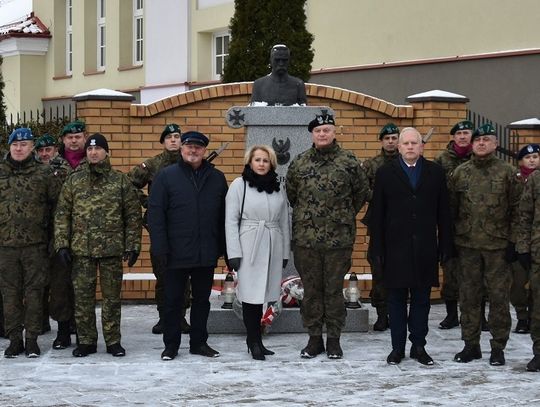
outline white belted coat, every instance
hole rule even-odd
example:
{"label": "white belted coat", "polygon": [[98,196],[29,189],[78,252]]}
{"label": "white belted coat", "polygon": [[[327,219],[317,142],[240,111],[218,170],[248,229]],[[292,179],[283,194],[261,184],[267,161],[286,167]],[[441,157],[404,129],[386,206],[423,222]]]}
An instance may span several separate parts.
{"label": "white belted coat", "polygon": [[[237,296],[240,301],[252,304],[261,304],[279,299],[281,284],[283,259],[288,259],[290,251],[290,238],[288,205],[283,188],[278,192],[271,193],[259,192],[240,177],[234,180],[231,184],[226,197],[226,218],[225,222],[227,253],[229,258],[242,258],[238,273]],[[244,185],[246,191],[242,218],[239,226],[239,221],[244,191]]]}

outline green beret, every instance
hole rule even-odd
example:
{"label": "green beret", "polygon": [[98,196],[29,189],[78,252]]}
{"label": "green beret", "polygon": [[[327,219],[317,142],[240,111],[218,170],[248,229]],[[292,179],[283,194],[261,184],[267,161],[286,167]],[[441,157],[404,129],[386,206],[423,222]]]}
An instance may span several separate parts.
{"label": "green beret", "polygon": [[69,133],[70,134],[80,133],[85,131],[85,123],[81,121],[75,121],[70,123],[65,126],[62,132],[62,136]]}
{"label": "green beret", "polygon": [[393,123],[387,123],[381,130],[379,134],[379,140],[383,140],[381,139],[386,135],[395,134],[399,134],[400,131],[398,127]]}
{"label": "green beret", "polygon": [[496,136],[496,131],[493,125],[489,123],[486,123],[479,127],[473,132],[471,140],[474,140],[476,137],[490,135]]}
{"label": "green beret", "polygon": [[177,133],[181,134],[181,130],[179,126],[177,124],[173,123],[166,125],[162,133],[161,132],[160,143],[162,143],[163,144],[165,136],[172,133]]}
{"label": "green beret", "polygon": [[463,130],[472,130],[474,129],[474,125],[471,121],[465,120],[466,121],[461,121],[455,124],[450,131],[450,134],[453,135],[458,131]]}
{"label": "green beret", "polygon": [[45,134],[40,137],[39,137],[35,143],[35,149],[37,150],[40,148],[51,146],[55,146],[58,144],[57,143],[54,137],[49,134]]}

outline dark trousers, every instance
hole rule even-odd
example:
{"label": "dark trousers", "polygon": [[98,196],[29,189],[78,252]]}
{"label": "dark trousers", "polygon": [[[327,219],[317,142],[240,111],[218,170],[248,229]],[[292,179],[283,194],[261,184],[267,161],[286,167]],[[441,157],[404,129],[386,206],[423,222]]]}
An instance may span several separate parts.
{"label": "dark trousers", "polygon": [[[410,332],[409,339],[414,346],[423,346],[427,343],[425,339],[428,333],[428,319],[430,308],[430,297],[431,287],[402,288],[388,288],[388,298],[389,320],[391,332],[392,348],[398,350],[404,350],[407,336],[407,328]],[[409,310],[407,310],[407,301],[410,295],[410,303]]]}
{"label": "dark trousers", "polygon": [[183,317],[182,310],[184,304],[185,288],[189,277],[191,282],[192,298],[192,303],[190,317],[191,330],[190,331],[190,347],[195,348],[205,343],[208,339],[207,322],[210,309],[210,304],[209,299],[213,282],[214,274],[214,267],[198,267],[200,268],[167,269],[164,275],[164,306],[163,319],[164,317],[163,341],[166,347],[179,348],[181,341],[181,321]]}

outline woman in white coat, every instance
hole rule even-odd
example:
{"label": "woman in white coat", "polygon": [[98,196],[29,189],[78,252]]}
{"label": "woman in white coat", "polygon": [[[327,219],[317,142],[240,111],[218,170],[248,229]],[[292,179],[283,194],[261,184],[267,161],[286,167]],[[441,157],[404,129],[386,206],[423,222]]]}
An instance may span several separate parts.
{"label": "woman in white coat", "polygon": [[244,159],[245,167],[241,177],[235,179],[231,184],[226,197],[226,219],[225,223],[227,250],[229,266],[238,272],[237,298],[242,302],[243,320],[246,327],[248,352],[251,352],[253,359],[264,360],[266,356],[274,353],[265,348],[261,339],[261,323],[263,303],[279,301],[282,275],[282,271],[288,260],[290,249],[289,217],[287,200],[284,192],[280,186],[275,170],[277,166],[276,154],[271,147],[264,145],[255,145],[248,150]]}

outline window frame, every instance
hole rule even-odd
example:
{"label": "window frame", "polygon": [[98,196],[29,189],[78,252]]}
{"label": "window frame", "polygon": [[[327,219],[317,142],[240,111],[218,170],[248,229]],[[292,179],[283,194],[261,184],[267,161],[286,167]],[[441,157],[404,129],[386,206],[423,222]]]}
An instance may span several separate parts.
{"label": "window frame", "polygon": [[[221,80],[226,60],[229,54],[229,48],[231,39],[231,35],[229,31],[220,31],[212,34],[212,80]],[[222,52],[218,55],[216,43],[218,39],[221,39]],[[218,65],[218,59],[222,60],[221,61],[221,73],[217,73]],[[225,38],[228,38],[227,45],[227,51],[225,54]]]}
{"label": "window frame", "polygon": [[132,41],[133,45],[133,60],[132,62],[133,66],[141,66],[144,62],[144,0],[133,0],[133,37]]}
{"label": "window frame", "polygon": [[73,69],[73,0],[66,0],[66,34],[65,57],[65,72],[67,76],[72,75]]}
{"label": "window frame", "polygon": [[97,53],[96,57],[97,71],[104,71],[106,64],[106,13],[105,15],[106,7],[106,0],[97,0],[96,4],[97,8],[97,12],[96,16],[97,20],[97,30],[96,49]]}

